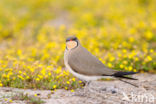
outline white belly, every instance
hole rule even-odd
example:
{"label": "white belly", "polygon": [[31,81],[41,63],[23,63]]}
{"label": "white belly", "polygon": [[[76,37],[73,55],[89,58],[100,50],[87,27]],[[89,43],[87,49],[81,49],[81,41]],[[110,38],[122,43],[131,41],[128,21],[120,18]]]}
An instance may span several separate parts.
{"label": "white belly", "polygon": [[70,73],[71,73],[76,77],[82,80],[88,81],[97,80],[103,78],[111,78],[113,77],[107,76],[89,76],[77,73],[78,72],[73,71],[71,67],[70,67],[68,63],[65,63],[66,68],[68,69]]}

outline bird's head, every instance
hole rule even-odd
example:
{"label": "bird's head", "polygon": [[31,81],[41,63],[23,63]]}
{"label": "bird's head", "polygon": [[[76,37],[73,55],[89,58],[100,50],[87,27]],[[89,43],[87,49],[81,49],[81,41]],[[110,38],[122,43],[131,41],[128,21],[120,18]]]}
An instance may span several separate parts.
{"label": "bird's head", "polygon": [[66,39],[66,47],[69,51],[70,50],[77,47],[78,45],[78,41],[77,37],[73,36],[69,37]]}

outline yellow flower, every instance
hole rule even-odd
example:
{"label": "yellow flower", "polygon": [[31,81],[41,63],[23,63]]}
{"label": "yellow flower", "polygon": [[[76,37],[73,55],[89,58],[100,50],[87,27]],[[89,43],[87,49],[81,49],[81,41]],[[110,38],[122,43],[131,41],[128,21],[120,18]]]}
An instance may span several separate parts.
{"label": "yellow flower", "polygon": [[120,64],[120,68],[124,68],[124,65],[122,64]]}
{"label": "yellow flower", "polygon": [[56,74],[57,74],[61,73],[61,69],[59,68],[55,70]]}
{"label": "yellow flower", "polygon": [[29,79],[31,77],[27,76],[26,75],[26,79]]}
{"label": "yellow flower", "polygon": [[128,67],[125,67],[125,70],[128,70]]}
{"label": "yellow flower", "polygon": [[59,79],[60,77],[61,76],[56,76],[56,79]]}
{"label": "yellow flower", "polygon": [[121,53],[118,53],[118,57],[121,57],[122,56]]}
{"label": "yellow flower", "polygon": [[125,61],[123,61],[123,64],[127,64],[128,63],[125,59]]}
{"label": "yellow flower", "polygon": [[131,66],[129,66],[128,69],[130,71],[134,68]]}
{"label": "yellow flower", "polygon": [[134,42],[134,38],[132,37],[130,37],[129,40],[129,42],[132,42],[130,43]]}
{"label": "yellow flower", "polygon": [[147,56],[147,61],[152,61],[152,58],[149,56]]}
{"label": "yellow flower", "polygon": [[11,78],[14,80],[17,78],[15,77]]}
{"label": "yellow flower", "polygon": [[3,85],[0,81],[0,87],[4,86]]}
{"label": "yellow flower", "polygon": [[75,78],[72,78],[72,81],[75,81]]}
{"label": "yellow flower", "polygon": [[79,81],[79,83],[82,83],[82,81]]}
{"label": "yellow flower", "polygon": [[34,94],[35,97],[39,95],[35,94]]}
{"label": "yellow flower", "polygon": [[132,55],[129,55],[128,58],[131,59],[132,57]]}
{"label": "yellow flower", "polygon": [[110,62],[111,60],[111,62],[115,60],[115,58],[111,56],[109,59]]}
{"label": "yellow flower", "polygon": [[150,49],[150,53],[153,53],[155,51],[152,49]]}
{"label": "yellow flower", "polygon": [[51,73],[49,71],[48,75],[51,76]]}
{"label": "yellow flower", "polygon": [[42,75],[38,75],[39,78],[42,79],[43,79],[43,76]]}
{"label": "yellow flower", "polygon": [[106,61],[102,60],[101,60],[103,64],[106,64]]}
{"label": "yellow flower", "polygon": [[112,65],[111,63],[110,63],[108,63],[108,67],[110,67],[111,69]]}
{"label": "yellow flower", "polygon": [[20,50],[17,50],[17,54],[20,56],[22,54],[22,50],[18,49]]}
{"label": "yellow flower", "polygon": [[26,76],[27,75],[25,72],[22,74]]}
{"label": "yellow flower", "polygon": [[145,38],[149,40],[153,38],[153,33],[150,31],[145,32],[145,36],[144,34]]}
{"label": "yellow flower", "polygon": [[65,87],[66,91],[68,88],[69,87]]}
{"label": "yellow flower", "polygon": [[70,82],[68,81],[65,83],[70,84]]}
{"label": "yellow flower", "polygon": [[10,100],[8,101],[11,103],[14,101]]}
{"label": "yellow flower", "polygon": [[107,81],[111,80],[111,78],[106,78]]}
{"label": "yellow flower", "polygon": [[37,78],[34,80],[38,81],[41,79]]}
{"label": "yellow flower", "polygon": [[137,70],[135,69],[133,69],[133,72],[137,72]]}
{"label": "yellow flower", "polygon": [[122,50],[123,53],[127,53],[127,50],[125,49]]}
{"label": "yellow flower", "polygon": [[55,85],[53,85],[53,89],[54,89],[58,86]]}
{"label": "yellow flower", "polygon": [[19,78],[23,80],[25,79],[20,75],[18,75],[18,79]]}
{"label": "yellow flower", "polygon": [[73,88],[71,91],[72,92],[74,92]]}
{"label": "yellow flower", "polygon": [[31,72],[34,72],[35,69],[31,67],[28,67]]}
{"label": "yellow flower", "polygon": [[19,71],[19,74],[22,74],[22,71]]}
{"label": "yellow flower", "polygon": [[135,61],[138,61],[139,60],[137,56],[135,59]]}
{"label": "yellow flower", "polygon": [[4,73],[3,75],[2,73],[2,77],[5,78],[8,76]]}

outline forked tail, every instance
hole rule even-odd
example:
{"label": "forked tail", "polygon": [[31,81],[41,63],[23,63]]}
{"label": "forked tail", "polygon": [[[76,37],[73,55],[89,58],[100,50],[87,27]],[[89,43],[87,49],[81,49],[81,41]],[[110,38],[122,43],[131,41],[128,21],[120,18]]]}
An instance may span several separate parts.
{"label": "forked tail", "polygon": [[137,79],[125,76],[127,75],[131,75],[139,73],[137,72],[122,72],[120,71],[115,73],[111,76],[122,78],[134,80],[138,80]]}

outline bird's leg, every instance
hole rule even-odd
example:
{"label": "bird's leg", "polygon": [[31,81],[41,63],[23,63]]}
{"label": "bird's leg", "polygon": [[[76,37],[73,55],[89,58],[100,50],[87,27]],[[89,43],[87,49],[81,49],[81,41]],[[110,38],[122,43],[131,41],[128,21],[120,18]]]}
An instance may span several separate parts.
{"label": "bird's leg", "polygon": [[92,82],[90,81],[86,81],[85,87],[86,86],[90,86],[88,85]]}
{"label": "bird's leg", "polygon": [[91,81],[86,81],[84,88],[84,93],[88,92],[88,88],[86,87],[89,87],[89,83],[90,85]]}
{"label": "bird's leg", "polygon": [[83,82],[81,83],[83,87],[87,84],[86,83],[85,81],[81,81]]}
{"label": "bird's leg", "polygon": [[[80,90],[79,89],[79,93],[78,90],[75,94],[74,92],[74,96],[85,96],[86,94],[87,91],[88,93],[88,88],[87,88],[91,82],[92,81],[86,81],[82,80],[83,87],[82,88],[84,89]],[[82,92],[81,93],[81,91],[82,91]]]}
{"label": "bird's leg", "polygon": [[84,87],[89,85],[91,82],[92,81],[84,81],[83,79],[82,84]]}

